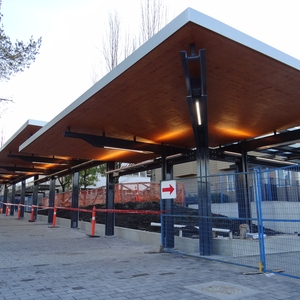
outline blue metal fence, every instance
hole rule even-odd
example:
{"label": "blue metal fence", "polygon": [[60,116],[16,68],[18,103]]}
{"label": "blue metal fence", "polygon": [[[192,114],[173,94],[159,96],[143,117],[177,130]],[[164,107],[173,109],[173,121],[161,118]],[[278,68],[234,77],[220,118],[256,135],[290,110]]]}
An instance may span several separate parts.
{"label": "blue metal fence", "polygon": [[[206,232],[213,235],[213,254],[208,258],[255,268],[263,272],[277,272],[300,279],[300,182],[300,169],[298,165],[279,169],[255,169],[245,173],[225,173],[209,176],[209,181],[211,200],[211,211],[212,231]],[[185,202],[181,204],[175,204],[171,214],[163,216],[174,218],[174,249],[195,255],[199,254],[199,232],[198,227],[199,219],[208,217],[199,215],[198,202],[198,178],[178,179],[184,186]]]}

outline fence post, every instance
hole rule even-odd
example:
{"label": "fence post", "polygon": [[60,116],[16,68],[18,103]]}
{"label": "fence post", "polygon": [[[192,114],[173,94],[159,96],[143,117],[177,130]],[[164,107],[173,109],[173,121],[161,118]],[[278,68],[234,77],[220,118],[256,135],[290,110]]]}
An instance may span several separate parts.
{"label": "fence post", "polygon": [[255,190],[255,198],[257,218],[258,233],[259,245],[260,254],[259,271],[261,272],[265,272],[266,268],[266,258],[265,254],[264,235],[264,231],[262,217],[262,203],[261,188],[260,175],[259,170],[255,169],[254,168],[254,172],[255,178],[254,176]]}

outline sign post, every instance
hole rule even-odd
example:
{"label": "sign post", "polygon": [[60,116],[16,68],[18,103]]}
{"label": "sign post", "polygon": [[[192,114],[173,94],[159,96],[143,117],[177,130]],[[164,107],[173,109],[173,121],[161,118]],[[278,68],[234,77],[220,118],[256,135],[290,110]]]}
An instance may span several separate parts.
{"label": "sign post", "polygon": [[161,223],[162,225],[161,230],[162,246],[165,248],[174,248],[174,227],[173,206],[173,202],[176,197],[176,181],[174,180],[170,180],[168,181],[161,181],[161,200],[162,206],[161,206],[164,211],[161,217]]}

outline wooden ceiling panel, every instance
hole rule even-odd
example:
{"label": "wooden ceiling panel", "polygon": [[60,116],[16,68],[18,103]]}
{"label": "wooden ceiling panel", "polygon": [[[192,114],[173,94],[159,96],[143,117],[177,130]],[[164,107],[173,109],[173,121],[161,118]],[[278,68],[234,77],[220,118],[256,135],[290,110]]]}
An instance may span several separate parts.
{"label": "wooden ceiling panel", "polygon": [[[95,148],[86,142],[76,139],[62,137],[62,133],[69,128],[73,132],[108,136],[122,139],[152,142],[192,148],[195,144],[186,99],[187,93],[180,55],[180,51],[185,50],[189,53],[190,43],[195,43],[197,51],[201,48],[206,48],[209,137],[209,145],[213,147],[232,143],[262,135],[277,130],[300,125],[300,75],[299,70],[260,52],[197,23],[188,21],[163,39],[154,47],[136,59],[140,52],[133,53],[130,59],[135,61],[121,72],[122,64],[113,71],[109,83],[103,84],[105,78],[93,87],[94,93],[61,117],[53,120],[47,128],[20,147],[22,151],[47,155],[67,155],[78,158],[138,162],[155,156],[142,155],[136,153]],[[198,66],[192,66],[192,72],[198,71]],[[152,40],[160,39],[159,35]],[[244,39],[252,39],[243,35]]]}

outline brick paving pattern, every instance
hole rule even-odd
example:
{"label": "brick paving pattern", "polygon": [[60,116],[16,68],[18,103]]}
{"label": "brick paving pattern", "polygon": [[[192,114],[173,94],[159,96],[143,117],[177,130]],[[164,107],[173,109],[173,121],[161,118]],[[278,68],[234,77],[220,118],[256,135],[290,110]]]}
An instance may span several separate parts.
{"label": "brick paving pattern", "polygon": [[241,299],[270,299],[274,300],[285,299],[300,299],[300,280],[276,274],[250,275],[244,275],[241,273],[254,270],[243,267],[204,259],[168,253],[159,253],[159,249],[152,246],[136,243],[113,237],[88,238],[84,231],[64,227],[54,228],[49,228],[49,224],[38,222],[31,223],[24,219],[19,220],[14,216],[7,216],[0,214],[0,251],[1,255],[0,278],[0,300],[5,299],[37,300],[44,299],[85,299],[149,300],[168,299],[234,300]]}

